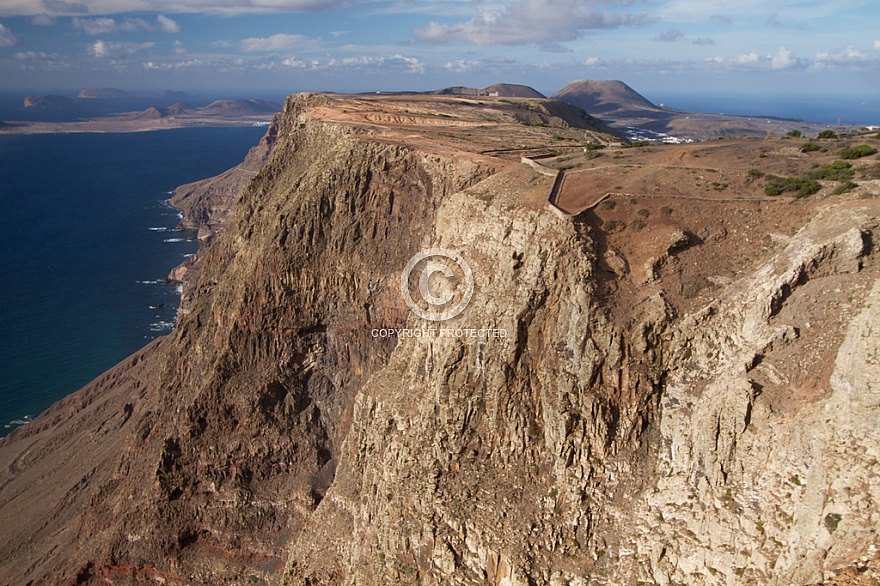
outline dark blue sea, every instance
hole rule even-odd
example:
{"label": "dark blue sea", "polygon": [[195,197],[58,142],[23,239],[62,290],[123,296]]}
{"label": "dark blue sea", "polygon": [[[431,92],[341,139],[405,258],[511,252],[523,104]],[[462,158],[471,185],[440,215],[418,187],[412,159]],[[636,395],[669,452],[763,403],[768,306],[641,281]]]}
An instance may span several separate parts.
{"label": "dark blue sea", "polygon": [[180,215],[165,203],[177,185],[213,176],[239,163],[265,132],[265,127],[181,129],[134,133],[0,136],[0,436],[38,414],[54,402],[82,386],[154,338],[169,332],[175,320],[178,294],[174,287],[161,281],[171,269],[197,250],[196,233],[175,230]]}

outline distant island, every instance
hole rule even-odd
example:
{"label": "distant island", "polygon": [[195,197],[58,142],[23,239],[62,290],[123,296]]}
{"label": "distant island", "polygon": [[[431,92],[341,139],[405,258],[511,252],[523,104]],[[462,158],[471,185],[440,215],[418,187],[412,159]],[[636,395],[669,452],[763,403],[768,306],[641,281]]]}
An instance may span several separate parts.
{"label": "distant island", "polygon": [[181,98],[189,97],[185,92],[166,90],[157,94],[149,93],[131,93],[115,88],[83,88],[76,97],[88,99],[132,98],[156,97],[160,98],[164,97]]}
{"label": "distant island", "polygon": [[24,100],[24,107],[38,109],[70,109],[75,107],[75,102],[70,98],[63,96],[50,94],[41,96],[29,95]]}
{"label": "distant island", "polygon": [[[217,100],[200,109],[183,102],[178,102],[165,108],[153,106],[141,111],[130,112],[119,115],[72,122],[19,121],[0,123],[0,134],[37,134],[67,132],[133,132],[196,126],[247,126],[268,124],[274,115],[282,110],[282,105],[270,101],[254,99],[250,100],[239,99],[235,100]],[[25,107],[48,109],[74,107],[74,100],[61,96],[30,96],[25,99]]]}

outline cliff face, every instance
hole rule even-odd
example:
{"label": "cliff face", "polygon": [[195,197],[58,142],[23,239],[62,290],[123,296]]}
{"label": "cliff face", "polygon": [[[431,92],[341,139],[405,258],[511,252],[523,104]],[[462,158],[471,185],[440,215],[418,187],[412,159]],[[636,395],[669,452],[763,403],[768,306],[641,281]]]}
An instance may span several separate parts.
{"label": "cliff face", "polygon": [[[248,185],[230,222],[209,247],[188,309],[174,333],[1,442],[0,514],[8,521],[0,570],[7,582],[89,583],[480,584],[808,584],[875,552],[880,481],[877,465],[880,416],[876,361],[880,290],[874,244],[880,205],[851,195],[808,202],[764,203],[752,214],[749,199],[691,198],[680,215],[648,210],[657,194],[615,196],[616,211],[653,222],[617,231],[592,208],[570,217],[547,205],[556,172],[519,163],[520,151],[539,153],[562,132],[583,143],[603,140],[590,130],[521,124],[523,106],[409,97],[381,100],[300,95],[290,98],[276,123],[271,157]],[[419,319],[400,301],[400,270],[417,251],[438,247],[458,252],[472,266],[476,292],[466,312],[439,326]],[[503,329],[506,338],[377,338],[372,329],[392,327]],[[700,292],[690,294],[692,271],[708,259],[715,264]],[[718,225],[699,227],[707,208],[720,209]],[[536,107],[528,115],[550,121],[554,111]],[[40,477],[52,494],[32,489]],[[27,524],[13,518],[26,505]]]}

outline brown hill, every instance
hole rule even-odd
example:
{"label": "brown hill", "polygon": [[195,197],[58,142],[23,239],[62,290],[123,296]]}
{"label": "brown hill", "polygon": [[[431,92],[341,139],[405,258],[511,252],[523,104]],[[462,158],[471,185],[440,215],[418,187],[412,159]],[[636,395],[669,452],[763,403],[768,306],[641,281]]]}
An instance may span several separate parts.
{"label": "brown hill", "polygon": [[585,79],[572,82],[552,97],[578,106],[616,128],[628,128],[628,133],[636,139],[677,137],[683,139],[703,140],[732,135],[755,136],[775,135],[780,136],[791,130],[803,130],[807,125],[811,132],[819,132],[825,126],[816,124],[809,125],[799,120],[788,120],[762,116],[737,116],[689,111],[653,104],[625,83],[617,80],[598,80]]}
{"label": "brown hill", "polygon": [[454,86],[432,91],[426,93],[434,95],[455,95],[478,96],[516,97],[527,98],[545,98],[545,96],[539,92],[528,86],[516,84],[499,83],[483,88],[473,88],[462,86]]}
{"label": "brown hill", "polygon": [[195,109],[190,104],[183,102],[177,102],[165,109],[168,114],[176,115],[190,112]]}
{"label": "brown hill", "polygon": [[136,119],[142,120],[146,120],[159,119],[165,117],[166,112],[155,107],[151,107],[136,115]]}
{"label": "brown hill", "polygon": [[75,107],[75,102],[68,97],[57,95],[45,95],[41,96],[27,96],[24,100],[24,107],[38,109],[69,109]]}
{"label": "brown hill", "polygon": [[577,105],[593,115],[611,114],[616,117],[626,114],[631,115],[664,112],[665,109],[652,103],[622,81],[614,80],[601,80],[583,79],[572,82],[551,97]]}
{"label": "brown hill", "polygon": [[281,112],[281,105],[265,100],[240,100],[217,100],[197,111],[198,114],[204,116],[237,116],[267,114]]}

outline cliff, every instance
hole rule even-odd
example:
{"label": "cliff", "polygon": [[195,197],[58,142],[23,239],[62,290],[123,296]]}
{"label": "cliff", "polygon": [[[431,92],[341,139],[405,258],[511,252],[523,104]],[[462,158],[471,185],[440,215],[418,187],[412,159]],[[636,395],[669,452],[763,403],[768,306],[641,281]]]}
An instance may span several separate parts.
{"label": "cliff", "polygon": [[[465,584],[810,584],[845,570],[857,581],[875,576],[880,398],[876,363],[880,278],[874,243],[880,219],[879,186],[869,181],[850,194],[832,195],[833,185],[808,200],[764,197],[748,165],[808,169],[814,160],[764,154],[771,141],[620,152],[619,158],[586,156],[585,145],[610,142],[583,112],[573,115],[551,102],[413,96],[381,98],[301,95],[291,97],[270,132],[271,154],[237,200],[175,196],[189,217],[230,218],[208,249],[188,309],[173,332],[0,442],[0,574],[8,583]],[[401,300],[401,271],[414,254],[429,247],[453,250],[470,263],[475,292],[465,312],[440,325],[420,319]],[[505,331],[505,337],[375,337],[375,330],[402,327]],[[591,188],[599,203],[568,215],[547,203],[552,190],[575,199]],[[522,155],[556,155],[540,164],[522,164]]]}

